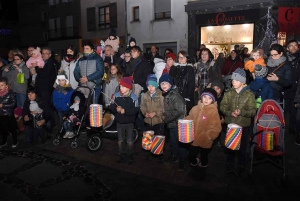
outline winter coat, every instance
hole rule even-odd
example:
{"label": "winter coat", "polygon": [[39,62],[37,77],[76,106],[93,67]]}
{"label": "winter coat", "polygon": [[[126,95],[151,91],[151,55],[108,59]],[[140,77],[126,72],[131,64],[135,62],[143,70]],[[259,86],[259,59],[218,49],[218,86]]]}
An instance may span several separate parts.
{"label": "winter coat", "polygon": [[153,71],[154,72],[156,76],[158,81],[159,81],[160,77],[161,77],[164,70],[166,66],[166,64],[164,60],[159,58],[155,58],[154,61],[154,65],[155,63]]}
{"label": "winter coat", "polygon": [[112,98],[115,93],[119,91],[119,82],[117,77],[113,77],[115,78],[111,78],[109,83],[104,83],[103,90],[106,95],[103,95],[103,101],[105,106],[107,106],[111,103],[111,99],[109,98]]}
{"label": "winter coat", "polygon": [[54,89],[52,96],[52,100],[53,104],[57,111],[62,112],[68,111],[70,106],[71,97],[74,91],[70,85],[69,87],[65,87],[65,91],[63,92],[58,90],[59,88]]}
{"label": "winter coat", "polygon": [[10,88],[13,92],[21,94],[26,94],[27,89],[27,85],[29,77],[30,77],[29,70],[26,66],[24,61],[23,63],[22,61],[18,67],[24,75],[24,79],[25,83],[23,84],[18,84],[17,80],[17,76],[19,72],[18,70],[11,70],[7,72],[5,71],[3,71],[2,75],[3,77],[7,77],[8,81],[9,85],[10,83]]}
{"label": "winter coat", "polygon": [[7,92],[4,96],[0,96],[0,104],[2,104],[2,107],[0,109],[0,116],[13,116],[14,114],[14,110],[16,106],[16,98],[15,93],[11,90],[9,88],[8,94]]}
{"label": "winter coat", "polygon": [[69,81],[69,84],[70,82],[72,88],[75,89],[78,87],[78,83],[75,78],[74,76],[74,72],[76,65],[78,61],[79,60],[73,60],[75,61],[68,62],[63,59],[61,62],[61,65],[60,70],[61,70],[65,71],[65,75],[66,74]]}
{"label": "winter coat", "polygon": [[[221,108],[220,106],[221,111],[225,116],[225,123],[227,124],[234,123],[239,125],[242,127],[246,127],[251,125],[251,119],[256,113],[256,101],[253,93],[250,89],[249,86],[245,86],[238,94],[235,89],[231,88],[229,91],[225,92],[223,99],[221,103]],[[240,109],[241,113],[237,118],[233,117],[232,114],[236,109]]]}
{"label": "winter coat", "polygon": [[162,117],[163,115],[164,109],[163,111],[164,105],[164,99],[162,95],[162,93],[158,88],[152,98],[149,91],[147,91],[142,97],[142,98],[140,106],[141,111],[144,116],[148,113],[154,112],[157,114],[152,118],[145,117],[144,119],[144,122],[151,125],[151,126],[162,123],[163,121]]}
{"label": "winter coat", "polygon": [[72,114],[76,116],[77,119],[81,120],[82,116],[84,115],[86,111],[85,98],[84,94],[79,91],[75,91],[75,93],[74,91],[71,97],[70,105],[71,107],[74,103],[74,99],[77,95],[79,97],[80,101],[79,105],[79,109],[80,110],[76,111],[72,108],[69,108],[67,112],[65,113],[64,117],[68,118],[68,117],[72,115]]}
{"label": "winter coat", "polygon": [[46,64],[45,63],[42,58],[43,57],[39,56],[36,58],[31,57],[26,61],[26,65],[29,69],[30,67],[31,69],[32,63],[37,63],[36,66],[42,67]]}
{"label": "winter coat", "polygon": [[193,104],[194,100],[195,78],[195,76],[194,69],[191,64],[173,64],[175,65],[171,67],[169,74],[172,78],[174,83],[178,89],[179,92],[182,96],[184,98],[190,99],[190,100]]}
{"label": "winter coat", "polygon": [[[138,101],[136,96],[132,93],[128,96],[123,96],[119,93],[121,92],[118,92],[114,94],[113,100],[115,104],[111,104],[110,107],[111,111],[115,114],[115,121],[122,124],[133,123],[135,122],[137,113],[139,112]],[[118,113],[116,109],[117,107],[117,105],[122,107],[125,111],[125,113],[124,114]]]}
{"label": "winter coat", "polygon": [[37,75],[35,82],[35,88],[37,92],[37,94],[41,94],[45,91],[51,93],[52,93],[53,89],[54,81],[55,83],[57,73],[56,69],[56,65],[53,59],[51,58],[49,58],[46,62],[45,60],[45,64],[43,68],[35,67]]}
{"label": "winter coat", "polygon": [[233,72],[238,68],[243,68],[243,66],[244,66],[242,61],[237,57],[233,60],[232,60],[230,56],[229,58],[226,59],[224,65],[222,69],[222,75],[226,76],[227,75],[232,75]]}
{"label": "winter coat", "polygon": [[205,106],[199,100],[198,105],[197,105],[192,108],[188,116],[183,119],[188,120],[193,120],[194,126],[194,140],[192,143],[193,146],[199,146],[203,148],[211,148],[212,146],[213,140],[217,138],[222,129],[217,107],[217,102],[214,103],[209,105]]}
{"label": "winter coat", "polygon": [[168,126],[168,128],[177,128],[178,126],[178,119],[182,119],[184,116],[186,112],[185,100],[182,97],[179,92],[177,87],[175,86],[173,86],[171,90],[165,93],[163,93],[164,99],[164,121]]}
{"label": "winter coat", "polygon": [[120,37],[116,36],[116,39],[112,40],[109,38],[108,37],[104,44],[106,45],[104,46],[108,45],[112,46],[112,49],[116,52],[118,52],[119,46],[120,40],[119,42],[119,38]]}
{"label": "winter coat", "polygon": [[76,66],[74,72],[74,76],[77,82],[79,82],[81,77],[84,76],[86,76],[88,80],[88,86],[93,85],[94,82],[98,88],[99,87],[100,87],[102,82],[102,78],[104,73],[104,70],[103,59],[98,55],[94,52],[90,54],[89,55],[81,57],[76,64]]}
{"label": "winter coat", "polygon": [[285,89],[284,90],[284,98],[287,99],[294,99],[294,98],[296,94],[298,83],[300,76],[300,50],[298,50],[295,54],[291,55],[292,54],[288,54],[289,61],[291,61],[292,69],[292,77],[291,82],[292,82],[291,86]]}
{"label": "winter coat", "polygon": [[[291,86],[292,84],[292,67],[290,62],[289,61],[285,61],[284,65],[278,69],[275,73],[279,79],[278,81],[270,81],[270,85],[271,85],[273,89],[274,99],[280,99],[281,95],[282,96],[281,92],[282,94],[283,89]],[[268,63],[267,65],[268,69],[268,73],[270,74],[279,66],[272,67],[268,66]]]}

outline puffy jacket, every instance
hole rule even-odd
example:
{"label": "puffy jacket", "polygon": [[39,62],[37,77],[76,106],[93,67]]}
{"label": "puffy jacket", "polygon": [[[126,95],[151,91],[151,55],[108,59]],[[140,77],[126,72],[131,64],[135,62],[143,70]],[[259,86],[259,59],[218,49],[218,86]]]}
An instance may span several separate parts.
{"label": "puffy jacket", "polygon": [[192,108],[188,116],[183,119],[189,120],[193,120],[194,124],[195,133],[194,138],[194,140],[192,144],[194,146],[199,146],[203,148],[211,148],[214,139],[217,138],[222,129],[217,107],[217,102],[214,102],[216,103],[205,106],[199,100],[198,105],[197,105]]}
{"label": "puffy jacket", "polygon": [[142,98],[140,106],[141,111],[144,116],[148,113],[155,112],[156,114],[157,115],[152,118],[149,118],[145,117],[144,119],[145,123],[152,125],[150,126],[154,125],[159,124],[163,122],[162,115],[163,117],[164,99],[162,93],[158,88],[156,92],[151,98],[150,92],[148,90],[142,97]]}
{"label": "puffy jacket", "polygon": [[52,98],[53,104],[55,107],[57,111],[64,111],[64,112],[69,110],[70,105],[71,97],[74,91],[71,87],[66,87],[65,92],[59,91],[58,92],[57,87],[53,92]]}
{"label": "puffy jacket", "polygon": [[66,75],[67,75],[69,82],[70,83],[72,88],[75,89],[78,87],[78,83],[75,79],[74,74],[74,70],[78,61],[79,60],[73,60],[75,61],[68,62],[63,59],[61,62],[61,65],[60,70],[64,70]]}
{"label": "puffy jacket", "polygon": [[[274,95],[274,99],[279,99],[281,96],[281,92],[282,92],[284,88],[290,87],[292,84],[292,67],[290,62],[289,61],[285,61],[284,65],[278,69],[275,73],[279,79],[278,81],[270,81],[270,83],[273,89]],[[273,72],[278,66],[272,67],[271,67],[267,65],[269,74]]]}
{"label": "puffy jacket", "polygon": [[[245,86],[238,94],[235,89],[231,88],[228,92],[225,92],[221,105],[220,109],[223,114],[225,114],[225,122],[226,124],[235,123],[243,127],[250,126],[251,124],[251,118],[255,115],[256,111],[256,102],[255,97],[252,91],[250,90],[249,86]],[[237,118],[233,117],[232,114],[236,109],[240,109],[241,113]]]}
{"label": "puffy jacket", "polygon": [[181,95],[180,94],[176,86],[173,86],[171,90],[163,94],[164,98],[164,122],[168,124],[168,128],[177,128],[178,126],[178,119],[182,119],[184,116],[186,112],[186,108],[185,101]]}
{"label": "puffy jacket", "polygon": [[103,59],[97,54],[94,52],[86,56],[81,57],[77,63],[75,68],[74,71],[74,76],[77,82],[79,82],[81,77],[84,76],[86,76],[88,80],[88,82],[94,82],[98,88],[99,87],[100,87],[102,82],[102,78],[104,73]]}
{"label": "puffy jacket", "polygon": [[0,96],[0,102],[2,105],[2,107],[0,109],[0,116],[13,116],[14,114],[14,110],[16,106],[16,97],[14,92],[11,91],[13,90],[9,90],[8,93],[3,96]]}

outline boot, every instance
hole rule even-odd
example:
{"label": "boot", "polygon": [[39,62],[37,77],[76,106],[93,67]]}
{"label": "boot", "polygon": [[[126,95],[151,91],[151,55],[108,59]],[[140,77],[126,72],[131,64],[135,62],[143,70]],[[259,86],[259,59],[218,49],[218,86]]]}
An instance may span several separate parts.
{"label": "boot", "polygon": [[128,164],[131,164],[133,161],[133,157],[134,149],[133,151],[134,142],[127,142],[127,151],[128,159],[127,160]]}
{"label": "boot", "polygon": [[119,155],[117,161],[118,163],[125,162],[126,157],[125,152],[125,142],[123,141],[118,141]]}

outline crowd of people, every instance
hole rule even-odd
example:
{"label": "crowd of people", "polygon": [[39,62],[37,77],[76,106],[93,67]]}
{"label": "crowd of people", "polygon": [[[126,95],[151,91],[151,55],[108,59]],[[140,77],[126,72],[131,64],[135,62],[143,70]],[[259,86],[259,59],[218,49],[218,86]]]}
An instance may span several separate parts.
{"label": "crowd of people", "polygon": [[[132,163],[134,158],[133,143],[133,130],[136,126],[141,133],[148,130],[153,130],[155,134],[168,136],[170,143],[170,156],[158,157],[166,166],[178,162],[178,171],[184,171],[189,163],[193,167],[207,168],[209,163],[208,157],[214,141],[219,141],[221,133],[226,133],[227,124],[236,123],[242,127],[243,131],[240,148],[238,152],[238,167],[234,165],[235,151],[227,150],[227,156],[226,167],[228,172],[244,173],[247,162],[247,148],[253,128],[253,118],[257,112],[256,99],[273,99],[280,103],[284,100],[284,110],[289,122],[290,132],[296,135],[296,144],[300,146],[300,71],[300,53],[297,40],[292,40],[287,43],[287,49],[278,44],[272,44],[267,55],[260,49],[254,49],[248,55],[248,48],[231,50],[229,57],[225,58],[222,52],[216,60],[211,51],[203,45],[196,51],[196,57],[191,59],[186,51],[180,50],[177,54],[167,48],[163,56],[159,55],[157,46],[152,45],[149,53],[144,53],[133,38],[130,39],[128,46],[124,53],[118,52],[119,38],[112,30],[100,51],[90,43],[84,43],[83,48],[83,53],[79,53],[73,45],[68,45],[65,49],[65,54],[62,61],[56,61],[49,47],[38,48],[30,45],[26,56],[16,48],[9,51],[7,58],[0,58],[0,127],[2,138],[0,148],[7,146],[7,137],[11,134],[13,138],[12,148],[17,147],[18,143],[17,137],[19,132],[25,131],[27,144],[36,144],[40,139],[43,144],[51,134],[55,124],[55,115],[58,115],[59,123],[66,131],[63,138],[74,138],[73,126],[79,123],[85,109],[83,97],[74,90],[79,86],[85,86],[94,90],[93,103],[102,104],[105,110],[114,114],[118,132],[118,162],[125,162]],[[193,120],[195,136],[192,143],[181,143],[178,139],[178,119]]]}

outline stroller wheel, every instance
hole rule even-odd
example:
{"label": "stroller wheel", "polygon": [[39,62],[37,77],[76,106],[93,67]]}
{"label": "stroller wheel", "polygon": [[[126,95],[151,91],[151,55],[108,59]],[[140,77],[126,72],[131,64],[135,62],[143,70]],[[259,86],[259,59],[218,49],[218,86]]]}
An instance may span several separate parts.
{"label": "stroller wheel", "polygon": [[77,148],[78,145],[76,141],[72,141],[70,145],[71,145],[71,148]]}
{"label": "stroller wheel", "polygon": [[56,138],[53,140],[53,145],[57,146],[58,145],[60,144],[60,140]]}
{"label": "stroller wheel", "polygon": [[102,144],[102,140],[100,136],[97,134],[95,134],[91,136],[87,139],[86,148],[88,151],[93,152],[97,151],[101,148]]}
{"label": "stroller wheel", "polygon": [[139,130],[135,129],[133,131],[133,142],[135,143],[137,141],[139,136],[138,131]]}

